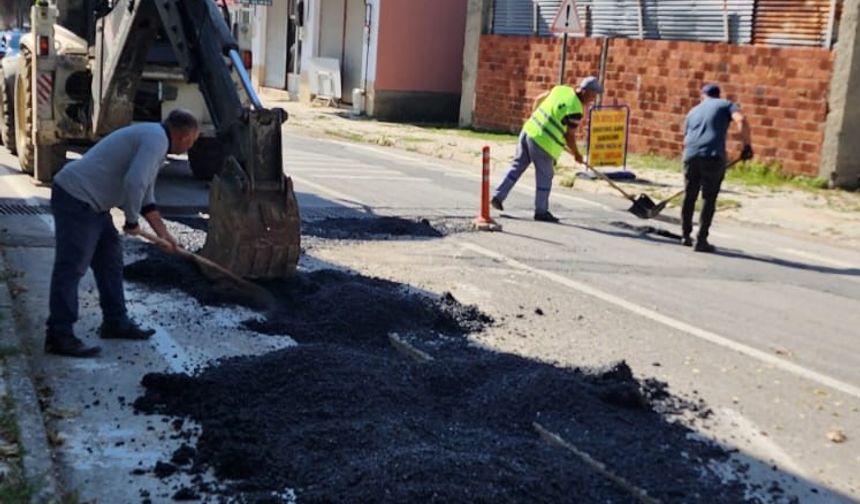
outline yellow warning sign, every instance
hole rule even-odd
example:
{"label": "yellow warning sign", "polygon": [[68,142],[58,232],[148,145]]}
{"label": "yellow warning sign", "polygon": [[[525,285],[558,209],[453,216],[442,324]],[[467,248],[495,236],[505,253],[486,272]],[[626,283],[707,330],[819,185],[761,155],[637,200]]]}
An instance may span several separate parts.
{"label": "yellow warning sign", "polygon": [[592,108],[589,117],[588,146],[588,161],[591,166],[625,166],[626,158],[629,110],[627,106],[614,106],[610,107]]}

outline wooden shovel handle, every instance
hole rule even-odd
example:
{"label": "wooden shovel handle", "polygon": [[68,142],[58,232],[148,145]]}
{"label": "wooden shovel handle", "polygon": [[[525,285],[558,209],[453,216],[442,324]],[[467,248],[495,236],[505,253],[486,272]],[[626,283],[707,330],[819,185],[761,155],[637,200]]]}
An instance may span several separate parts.
{"label": "wooden shovel handle", "polygon": [[662,201],[660,204],[663,205],[680,196],[686,192],[686,190],[682,189]]}
{"label": "wooden shovel handle", "polygon": [[[162,247],[169,248],[172,246],[168,241],[158,236],[142,229],[138,231],[137,235],[143,238],[152,243]],[[193,256],[194,254],[178,245],[176,247],[176,254],[186,257]]]}
{"label": "wooden shovel handle", "polygon": [[[672,200],[685,193],[685,189],[681,189],[681,190],[672,195],[660,202],[658,206],[663,205],[663,206]],[[729,169],[742,160],[742,158],[738,158],[725,165],[725,170]]]}
{"label": "wooden shovel handle", "polygon": [[616,184],[607,176],[587,163],[585,163],[586,168],[590,169],[592,171],[618,191],[625,197],[631,201],[635,201],[635,197],[629,194]]}
{"label": "wooden shovel handle", "polygon": [[[231,271],[216,263],[204,257],[189,251],[177,245],[176,249],[176,253],[181,256],[195,261],[208,267],[215,269],[226,276],[242,283],[248,282]],[[138,235],[155,244],[164,247],[171,247],[169,242],[147,231],[139,230]]]}

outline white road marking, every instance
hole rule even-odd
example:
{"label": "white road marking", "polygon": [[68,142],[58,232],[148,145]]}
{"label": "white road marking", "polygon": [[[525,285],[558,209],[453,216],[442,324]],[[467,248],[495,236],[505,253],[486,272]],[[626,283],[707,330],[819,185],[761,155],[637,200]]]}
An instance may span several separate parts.
{"label": "white road marking", "polygon": [[168,331],[156,325],[151,326],[157,331],[149,340],[153,348],[164,358],[171,370],[177,373],[186,373],[192,371],[193,368],[190,357],[181,345],[172,337]]}
{"label": "white road marking", "polygon": [[294,167],[290,169],[290,173],[301,173],[311,175],[318,175],[344,174],[355,175],[359,174],[364,175],[404,175],[403,173],[394,170],[380,169],[373,169],[331,168],[329,163],[327,168],[310,168],[303,166],[298,168]]}
{"label": "white road marking", "polygon": [[[616,210],[607,205],[580,197],[568,195],[557,191],[551,195],[551,198],[562,199],[591,206],[608,212]],[[530,191],[534,191],[534,186],[523,185],[522,188]]]}
{"label": "white road marking", "polygon": [[662,314],[578,281],[553,272],[533,267],[502,254],[468,242],[460,242],[461,247],[501,262],[513,268],[539,275],[559,284],[627,310],[636,314],[716,345],[735,351],[802,378],[812,381],[860,399],[860,387],[842,381],[777,357],[768,353],[717,334]]}
{"label": "white road marking", "polygon": [[790,248],[780,248],[779,250],[786,253],[800,257],[817,261],[826,265],[842,268],[851,269],[860,269],[860,264],[854,264],[834,259],[814,253],[799,250]]}
{"label": "white road marking", "polygon": [[[164,357],[171,369],[177,372],[186,372],[191,371],[191,363],[189,357],[180,344],[177,343],[167,331],[159,327],[155,327],[156,332],[151,338],[152,346]],[[11,180],[7,180],[10,188],[30,205],[35,206],[39,206],[39,200],[34,197],[28,196],[26,192],[20,188],[19,183],[22,177],[12,177]],[[37,215],[53,232],[54,223],[52,215]],[[83,363],[84,367],[90,363]]]}
{"label": "white road marking", "polygon": [[809,478],[807,472],[784,450],[770,438],[761,433],[765,431],[740,412],[730,408],[724,408],[720,410],[728,425],[732,427],[732,431],[747,437],[754,448],[758,458],[764,460],[769,458],[783,470],[805,479]]}
{"label": "white road marking", "polygon": [[[418,159],[385,150],[385,149],[337,141],[332,142],[347,148],[353,148],[372,152],[382,156],[401,160],[431,168],[435,170],[440,171],[472,174],[472,172],[465,172],[458,170],[453,170],[441,164],[432,164],[425,160]],[[614,211],[612,207],[580,197],[555,192],[551,197],[587,205],[606,211]],[[534,192],[536,188],[530,184],[519,183],[514,188],[520,192]],[[482,178],[479,170],[475,170],[472,176],[476,179]]]}
{"label": "white road marking", "polygon": [[430,164],[428,160],[412,156],[409,156],[393,152],[389,149],[386,149],[365,145],[334,140],[329,140],[333,143],[348,149],[362,150],[371,152],[381,156],[397,159],[411,163],[419,164],[429,166]]}
{"label": "white road marking", "polygon": [[[323,185],[312,182],[304,177],[298,177],[294,175],[289,175],[298,186],[306,186],[316,190],[319,194],[325,194],[338,200],[349,203],[357,207],[369,207],[371,206],[351,196]],[[301,187],[297,187],[298,190]]]}
{"label": "white road marking", "polygon": [[[860,268],[860,264],[854,264],[819,254],[788,247],[782,247],[777,249],[782,252],[799,257],[813,260],[825,265],[842,268]],[[744,243],[760,245],[772,249],[773,243],[749,237],[740,237],[720,231],[711,231],[710,234],[721,239],[731,240]]]}
{"label": "white road marking", "polygon": [[320,179],[331,179],[354,180],[388,181],[417,182],[430,182],[431,179],[419,177],[399,176],[386,176],[364,175],[342,175],[316,174],[312,177]]}

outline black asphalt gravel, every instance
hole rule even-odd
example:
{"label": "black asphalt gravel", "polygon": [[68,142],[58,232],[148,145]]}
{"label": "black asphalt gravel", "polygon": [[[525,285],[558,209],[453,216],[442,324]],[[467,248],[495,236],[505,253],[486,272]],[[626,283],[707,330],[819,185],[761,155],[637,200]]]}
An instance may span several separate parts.
{"label": "black asphalt gravel", "polygon": [[[141,379],[146,392],[133,403],[138,412],[193,420],[203,428],[195,447],[185,445],[155,468],[156,476],[168,478],[175,470],[199,475],[211,469],[223,484],[216,487],[202,482],[181,489],[174,498],[204,497],[249,502],[289,502],[291,490],[300,502],[548,502],[634,502],[631,494],[570,451],[545,442],[535,430],[535,422],[556,433],[625,480],[663,502],[744,503],[743,466],[732,467],[741,481],[724,482],[713,469],[717,464],[731,464],[729,453],[716,445],[698,440],[690,429],[675,420],[681,415],[705,420],[711,414],[705,403],[673,397],[663,382],[637,379],[624,361],[596,370],[569,368],[478,347],[468,336],[495,323],[476,307],[463,306],[449,294],[422,293],[398,283],[333,269],[302,273],[290,281],[265,284],[278,300],[278,308],[246,322],[245,327],[266,334],[292,336],[300,345],[259,356],[234,357],[214,363],[192,375],[151,373]],[[154,289],[181,288],[205,304],[231,304],[191,264],[151,249],[147,258],[126,267],[126,277]],[[434,358],[430,362],[418,363],[391,347],[387,336],[392,332]],[[770,495],[781,495],[777,484]]]}

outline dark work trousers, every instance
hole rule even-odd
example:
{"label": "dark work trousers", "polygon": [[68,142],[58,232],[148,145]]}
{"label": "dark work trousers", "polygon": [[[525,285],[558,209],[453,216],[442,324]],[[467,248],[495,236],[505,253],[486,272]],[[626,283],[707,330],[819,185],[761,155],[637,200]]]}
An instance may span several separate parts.
{"label": "dark work trousers", "polygon": [[555,162],[551,156],[547,153],[522,130],[519,136],[514,158],[505,177],[494,192],[493,197],[504,201],[511,190],[530,164],[534,164],[536,180],[535,213],[546,213],[549,209],[549,200],[554,174],[554,166]]}
{"label": "dark work trousers", "polygon": [[725,162],[723,158],[717,157],[694,157],[684,162],[684,168],[686,185],[682,211],[682,231],[684,236],[689,236],[692,232],[693,224],[692,220],[696,201],[701,189],[703,201],[699,224],[698,240],[706,243],[716,207],[716,202],[725,173]]}
{"label": "dark work trousers", "polygon": [[51,206],[55,223],[55,260],[51,279],[49,307],[50,313],[47,323],[49,333],[60,334],[72,334],[73,324],[78,320],[78,284],[88,268],[92,268],[97,285],[104,321],[118,321],[127,318],[123,287],[123,261],[121,243],[109,212],[97,212],[87,204],[73,197],[55,183],[52,191]]}

